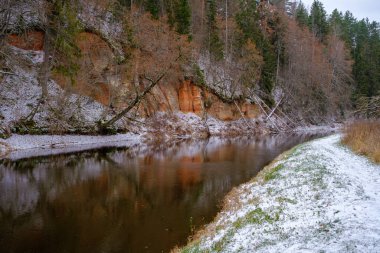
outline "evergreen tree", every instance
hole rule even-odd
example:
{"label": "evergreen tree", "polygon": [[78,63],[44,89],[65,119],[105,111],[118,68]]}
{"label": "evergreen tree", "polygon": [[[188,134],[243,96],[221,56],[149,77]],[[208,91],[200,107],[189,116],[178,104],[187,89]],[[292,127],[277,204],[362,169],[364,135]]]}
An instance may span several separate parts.
{"label": "evergreen tree", "polygon": [[177,25],[176,26],[176,31],[181,34],[189,34],[190,32],[190,28],[191,22],[190,17],[191,19],[191,12],[188,0],[179,0],[176,6],[175,11],[175,20]]}
{"label": "evergreen tree", "polygon": [[309,15],[307,10],[303,3],[302,4],[302,0],[297,6],[295,13],[295,17],[299,25],[303,27],[303,26],[307,26],[308,24]]}
{"label": "evergreen tree", "polygon": [[165,8],[168,19],[168,23],[171,28],[174,28],[175,26],[176,21],[175,16],[175,0],[165,0],[164,3]]}
{"label": "evergreen tree", "polygon": [[322,41],[324,40],[328,32],[328,28],[327,17],[326,12],[323,5],[320,1],[316,0],[315,0],[312,5],[310,12],[309,21],[309,27],[312,32]]}
{"label": "evergreen tree", "polygon": [[356,86],[355,97],[358,98],[362,96],[371,97],[379,94],[380,88],[380,43],[379,24],[376,22],[369,23],[368,19],[363,19],[356,24],[356,32],[354,40],[356,45],[353,51],[354,62],[353,73],[357,84]]}
{"label": "evergreen tree", "polygon": [[347,48],[349,48],[351,47],[350,43],[346,41],[345,30],[344,23],[343,14],[336,9],[334,9],[328,20],[329,30],[329,34],[333,36],[335,36],[346,43]]}
{"label": "evergreen tree", "polygon": [[159,0],[146,0],[146,7],[147,9],[151,14],[154,19],[158,19],[159,18],[160,4]]}
{"label": "evergreen tree", "polygon": [[216,0],[207,0],[207,24],[208,30],[207,43],[209,50],[210,54],[215,58],[213,59],[219,60],[223,59],[223,44],[220,38],[219,37],[219,30],[217,26],[216,19],[217,14],[216,9]]}
{"label": "evergreen tree", "polygon": [[259,17],[256,9],[257,7],[256,0],[240,0],[240,10],[241,11],[236,14],[235,19],[237,23],[243,34],[244,40],[246,40],[250,38],[254,41],[258,41],[261,36],[261,32],[258,25]]}
{"label": "evergreen tree", "polygon": [[336,9],[335,8],[330,16],[328,21],[330,30],[331,31],[339,32],[339,36],[342,36],[343,39],[343,14]]}
{"label": "evergreen tree", "polygon": [[[276,69],[276,57],[275,50],[273,47],[274,43],[271,43],[263,34],[260,29],[259,21],[259,17],[257,11],[256,0],[240,0],[240,12],[238,12],[235,18],[236,22],[242,33],[242,38],[240,42],[241,45],[245,43],[249,40],[253,41],[256,45],[258,50],[260,51],[264,61],[264,65],[262,69],[261,76],[260,87],[265,93],[269,95],[273,88],[274,84],[274,80]],[[266,96],[265,101],[270,105],[272,104],[272,100],[267,98]]]}
{"label": "evergreen tree", "polygon": [[355,35],[355,28],[357,21],[353,16],[353,15],[351,12],[347,11],[346,12],[344,15],[342,22],[343,34],[343,38],[345,42],[346,42],[350,49],[353,49],[353,43]]}
{"label": "evergreen tree", "polygon": [[126,7],[130,7],[131,5],[131,0],[119,0],[117,1],[121,6]]}

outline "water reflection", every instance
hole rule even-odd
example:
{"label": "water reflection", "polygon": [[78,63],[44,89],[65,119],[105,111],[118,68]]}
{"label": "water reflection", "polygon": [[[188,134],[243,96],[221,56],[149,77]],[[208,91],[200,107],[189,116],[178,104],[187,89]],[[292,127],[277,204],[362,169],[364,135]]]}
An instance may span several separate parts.
{"label": "water reflection", "polygon": [[260,139],[211,139],[204,141],[184,142],[151,149],[105,149],[71,154],[20,160],[16,161],[0,160],[0,252],[167,252],[176,245],[185,243],[193,227],[198,227],[212,220],[218,210],[220,202],[233,187],[247,181],[280,153],[299,143],[311,138],[311,136],[279,136]]}

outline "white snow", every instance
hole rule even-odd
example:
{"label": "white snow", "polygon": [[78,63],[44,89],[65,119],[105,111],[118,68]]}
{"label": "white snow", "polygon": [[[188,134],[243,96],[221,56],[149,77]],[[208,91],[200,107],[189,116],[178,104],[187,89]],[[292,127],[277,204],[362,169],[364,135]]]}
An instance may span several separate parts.
{"label": "white snow", "polygon": [[275,162],[266,168],[252,181],[239,187],[227,197],[225,207],[212,224],[208,225],[205,230],[198,235],[198,239],[189,244],[186,252],[367,252],[380,252],[380,166],[374,164],[364,157],[358,156],[340,144],[341,135],[335,135],[301,145],[283,155]]}
{"label": "white snow", "polygon": [[139,145],[143,142],[141,135],[126,133],[128,134],[123,134],[100,136],[74,135],[13,135],[7,139],[0,139],[0,158],[2,153],[9,159],[13,160],[28,157],[51,155],[61,153],[68,153],[104,147],[130,147]]}
{"label": "white snow", "polygon": [[333,123],[335,124],[327,125],[316,125],[300,126],[298,127],[293,130],[294,132],[303,133],[317,132],[320,133],[331,133],[339,131],[342,129],[343,125],[338,123]]}

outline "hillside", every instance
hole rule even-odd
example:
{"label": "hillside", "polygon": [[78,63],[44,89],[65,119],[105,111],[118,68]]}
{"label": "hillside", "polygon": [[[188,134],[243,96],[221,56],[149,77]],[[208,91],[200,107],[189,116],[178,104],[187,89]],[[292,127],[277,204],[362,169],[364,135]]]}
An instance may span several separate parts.
{"label": "hillside", "polygon": [[[19,1],[5,0],[0,12],[1,33],[0,54],[0,133],[3,138],[13,133],[50,134],[78,133],[155,132],[168,128],[172,123],[165,123],[166,117],[181,122],[173,132],[180,135],[196,131],[181,113],[194,113],[205,137],[211,134],[210,128],[217,123],[235,134],[278,132],[309,124],[324,124],[343,120],[353,105],[351,101],[376,96],[379,89],[378,74],[370,80],[355,79],[368,71],[375,73],[379,64],[364,66],[357,55],[351,53],[352,41],[359,32],[347,38],[345,18],[338,12],[328,17],[318,0],[309,14],[302,6],[283,1],[263,1],[169,0],[162,1],[94,0],[57,0]],[[379,46],[378,32],[371,35],[371,48]],[[378,24],[363,23],[352,20],[352,25],[370,27]],[[319,17],[318,22],[308,22]]]}

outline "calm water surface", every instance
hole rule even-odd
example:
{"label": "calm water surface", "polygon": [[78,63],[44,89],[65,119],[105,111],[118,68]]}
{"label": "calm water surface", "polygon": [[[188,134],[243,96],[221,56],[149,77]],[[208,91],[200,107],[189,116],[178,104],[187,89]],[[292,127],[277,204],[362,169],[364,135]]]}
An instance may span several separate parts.
{"label": "calm water surface", "polygon": [[222,199],[232,188],[250,179],[279,154],[297,144],[313,138],[312,136],[291,136],[266,137],[259,139],[235,139],[231,140],[211,139],[204,141],[183,142],[163,148],[147,149],[105,149],[71,154],[25,159],[14,161],[4,159],[0,161],[0,252],[132,252],[167,252],[176,245],[183,245],[193,230],[211,221],[220,209]]}

